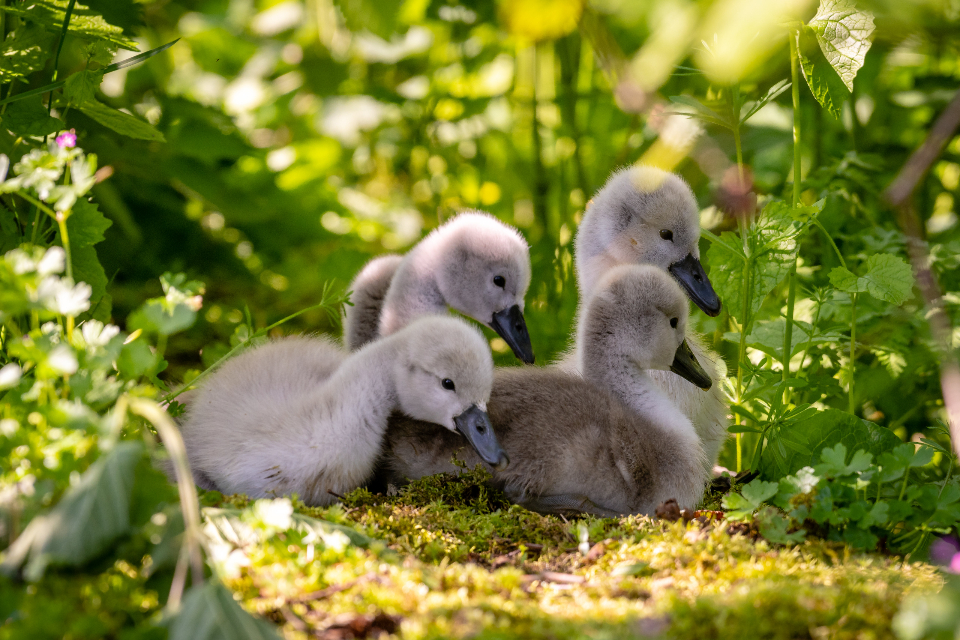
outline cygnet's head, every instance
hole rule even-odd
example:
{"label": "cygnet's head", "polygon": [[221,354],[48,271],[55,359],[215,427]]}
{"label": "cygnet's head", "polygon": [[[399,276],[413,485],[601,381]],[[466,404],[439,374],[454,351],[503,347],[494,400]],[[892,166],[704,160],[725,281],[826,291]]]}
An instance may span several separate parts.
{"label": "cygnet's head", "polygon": [[461,319],[443,316],[426,316],[416,320],[395,335],[402,345],[394,362],[394,376],[401,410],[411,417],[441,425],[450,430],[461,432],[484,461],[498,468],[504,468],[508,462],[491,426],[486,410],[493,383],[493,362],[487,342],[478,330]]}
{"label": "cygnet's head", "polygon": [[699,260],[700,225],[698,208],[692,192],[686,183],[675,174],[647,166],[634,166],[614,173],[589,204],[577,234],[575,248],[577,269],[581,293],[588,296],[610,265],[631,264],[649,264],[669,272],[685,290],[690,299],[709,315],[716,316],[720,312],[721,304]]}
{"label": "cygnet's head", "polygon": [[525,295],[530,283],[531,273],[528,244],[517,231],[488,214],[476,211],[467,211],[459,214],[438,228],[424,241],[422,250],[431,252],[435,256],[434,265],[438,286],[448,305],[460,312],[494,329],[522,361],[529,364],[534,362],[534,355],[523,314]]}
{"label": "cygnet's head", "polygon": [[703,389],[711,388],[712,381],[696,360],[685,340],[688,317],[688,301],[677,283],[664,271],[648,265],[626,265],[610,269],[598,283],[594,294],[587,303],[583,322],[579,328],[585,369],[593,367],[609,367],[610,359],[625,359],[640,370],[670,370]]}

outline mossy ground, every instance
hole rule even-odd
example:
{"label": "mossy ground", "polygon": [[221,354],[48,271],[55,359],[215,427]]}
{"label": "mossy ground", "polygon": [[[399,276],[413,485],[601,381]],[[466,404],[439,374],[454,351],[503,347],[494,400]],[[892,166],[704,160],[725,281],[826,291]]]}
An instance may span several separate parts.
{"label": "mossy ground", "polygon": [[[279,623],[288,638],[351,638],[390,632],[404,638],[626,638],[665,635],[676,638],[893,638],[890,623],[906,593],[939,589],[940,579],[932,566],[891,556],[854,553],[841,544],[812,540],[795,547],[779,547],[747,534],[730,533],[724,524],[657,520],[645,517],[568,519],[538,515],[504,501],[503,496],[485,486],[482,474],[472,473],[458,479],[437,476],[413,484],[392,498],[358,490],[345,497],[342,505],[320,509],[297,506],[300,513],[357,527],[384,544],[365,549],[353,547],[332,556],[276,536],[249,553],[249,564],[228,582],[248,608]],[[207,504],[244,506],[245,499],[207,494]]]}

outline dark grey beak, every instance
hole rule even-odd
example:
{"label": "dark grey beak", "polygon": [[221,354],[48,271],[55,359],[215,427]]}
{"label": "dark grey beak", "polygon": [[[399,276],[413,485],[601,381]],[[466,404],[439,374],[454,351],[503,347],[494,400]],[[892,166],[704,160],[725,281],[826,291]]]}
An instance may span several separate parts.
{"label": "dark grey beak", "polygon": [[528,364],[533,364],[535,359],[529,335],[523,315],[517,304],[511,307],[494,313],[490,326],[510,347],[517,358]]}
{"label": "dark grey beak", "polygon": [[457,429],[468,441],[484,462],[490,464],[495,470],[502,471],[509,465],[509,460],[502,448],[491,425],[487,413],[474,404],[462,413],[454,417],[454,422]]}
{"label": "dark grey beak", "polygon": [[684,259],[670,265],[668,270],[680,284],[694,303],[709,316],[717,316],[721,309],[721,303],[699,260],[689,253]]}
{"label": "dark grey beak", "polygon": [[691,350],[686,340],[684,340],[676,351],[675,358],[671,366],[670,370],[704,390],[710,389],[712,385],[712,381],[707,374],[699,364]]}

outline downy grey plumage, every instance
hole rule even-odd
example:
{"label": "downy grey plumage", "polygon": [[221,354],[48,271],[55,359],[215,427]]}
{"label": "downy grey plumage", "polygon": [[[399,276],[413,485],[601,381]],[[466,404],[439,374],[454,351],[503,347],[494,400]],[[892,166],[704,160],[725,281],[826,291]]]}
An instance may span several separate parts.
{"label": "downy grey plumage", "polygon": [[[678,285],[663,271],[651,266],[621,266],[609,271],[586,304],[582,328],[582,361],[587,372],[602,371],[598,385],[555,368],[497,368],[488,412],[497,435],[512,463],[504,470],[492,470],[494,483],[504,489],[511,500],[539,512],[584,512],[607,517],[629,513],[651,514],[659,504],[673,497],[683,507],[694,507],[701,497],[708,474],[702,443],[690,422],[650,380],[648,371],[669,369],[684,350],[688,304]],[[391,417],[382,464],[394,483],[442,472],[459,472],[451,458],[455,454],[471,468],[481,460],[440,430],[406,418]]]}
{"label": "downy grey plumage", "polygon": [[344,318],[345,343],[351,350],[363,345],[365,338],[390,335],[421,315],[441,313],[450,307],[494,329],[524,362],[533,362],[534,357],[523,315],[524,297],[530,282],[529,248],[520,233],[490,215],[477,211],[465,211],[457,215],[430,233],[399,261],[393,256],[374,259],[364,268],[351,285],[356,306],[346,308]]}
{"label": "downy grey plumage", "polygon": [[188,408],[182,431],[192,469],[199,483],[226,493],[244,493],[254,498],[296,494],[308,505],[324,505],[362,484],[371,475],[381,448],[389,414],[396,411],[436,424],[438,429],[464,432],[488,462],[500,465],[505,461],[485,413],[492,382],[493,363],[485,338],[464,320],[447,317],[424,317],[388,338],[376,341],[351,356],[324,338],[292,337],[265,343],[229,360],[202,385]]}
{"label": "downy grey plumage", "polygon": [[[581,301],[590,297],[598,282],[612,269],[620,265],[641,264],[653,265],[671,274],[694,302],[710,315],[719,313],[720,303],[699,261],[700,224],[697,204],[689,187],[676,175],[653,167],[635,166],[614,173],[589,204],[575,238],[575,262]],[[694,332],[688,331],[687,340],[693,354],[715,384],[707,391],[668,371],[650,371],[649,377],[692,422],[703,442],[707,467],[712,470],[727,434],[727,405],[719,381],[726,377],[726,366],[721,357],[708,349]],[[575,343],[557,365],[565,370],[582,374],[595,383],[603,384],[580,367],[579,344]],[[576,325],[582,322],[583,306],[581,302]]]}

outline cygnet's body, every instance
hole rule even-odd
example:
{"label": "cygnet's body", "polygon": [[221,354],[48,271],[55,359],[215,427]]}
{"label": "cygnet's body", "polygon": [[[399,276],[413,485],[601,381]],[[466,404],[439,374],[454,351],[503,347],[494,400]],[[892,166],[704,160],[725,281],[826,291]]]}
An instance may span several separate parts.
{"label": "cygnet's body", "polygon": [[[575,262],[581,300],[588,299],[601,279],[614,267],[634,264],[655,266],[671,274],[694,302],[710,315],[718,315],[720,303],[699,261],[699,212],[691,190],[678,176],[652,167],[635,166],[614,173],[589,204],[575,240]],[[712,470],[727,434],[727,407],[720,384],[714,384],[707,392],[669,371],[650,371],[648,375],[653,382],[693,424],[703,443],[707,468]],[[695,333],[688,331],[686,337],[692,353],[714,383],[726,377],[726,366],[722,359],[706,347]],[[564,370],[585,375],[587,379],[602,386],[602,381],[591,376],[583,368],[581,346],[578,341],[557,365]],[[583,307],[581,303],[576,323],[580,326]]]}
{"label": "cygnet's body", "polygon": [[[588,372],[604,371],[602,387],[558,369],[513,368],[496,370],[489,408],[491,421],[512,464],[505,470],[493,470],[494,483],[504,489],[510,499],[535,511],[560,513],[583,512],[607,517],[630,513],[651,514],[659,504],[673,497],[683,507],[694,507],[700,499],[708,476],[702,444],[691,423],[649,379],[647,370],[674,368],[704,384],[704,374],[690,358],[684,342],[688,303],[676,283],[660,269],[635,266],[613,269],[598,285],[597,293],[586,303],[583,327],[583,356]],[[430,430],[407,418],[390,418],[383,463],[395,483],[440,472],[459,472],[451,458],[455,454],[471,468],[480,460],[439,429]]]}
{"label": "cygnet's body", "polygon": [[441,313],[450,307],[494,329],[523,361],[532,363],[534,357],[523,315],[524,297],[530,282],[529,248],[519,232],[489,215],[474,210],[459,214],[434,230],[401,259],[397,256],[382,256],[368,263],[350,286],[355,306],[346,308],[344,316],[344,334],[347,347],[353,351],[376,337],[390,335],[422,315]]}
{"label": "cygnet's body", "polygon": [[440,429],[463,432],[487,461],[498,465],[505,462],[485,413],[492,382],[492,360],[485,340],[476,329],[455,318],[428,317],[350,356],[325,339],[300,337],[277,340],[254,348],[225,363],[197,392],[182,427],[189,460],[198,480],[226,493],[244,493],[254,498],[296,494],[308,505],[324,505],[365,482],[373,471],[390,414],[397,411],[440,425]]}

